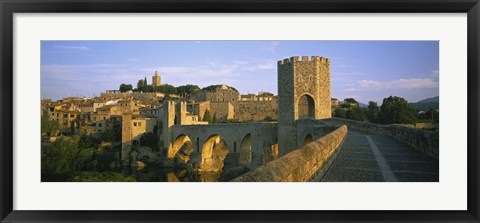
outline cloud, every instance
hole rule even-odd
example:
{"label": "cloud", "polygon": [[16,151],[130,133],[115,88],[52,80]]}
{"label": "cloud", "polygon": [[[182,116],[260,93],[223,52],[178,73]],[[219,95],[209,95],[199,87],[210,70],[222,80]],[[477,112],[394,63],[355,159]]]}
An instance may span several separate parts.
{"label": "cloud", "polygon": [[401,79],[389,81],[362,80],[359,81],[355,84],[346,84],[344,89],[341,91],[348,92],[363,91],[367,90],[376,89],[374,90],[383,89],[431,89],[438,88],[440,84],[436,80],[428,78],[412,78],[408,79]]}
{"label": "cloud", "polygon": [[244,81],[250,82],[252,78],[263,79],[267,71],[275,76],[276,63],[273,61],[266,61],[256,64],[237,63],[240,61],[236,61],[229,63],[211,62],[195,66],[163,66],[155,67],[135,66],[130,63],[120,64],[42,64],[41,71],[42,95],[53,95],[57,97],[62,97],[68,94],[90,95],[110,89],[117,89],[121,83],[129,83],[135,86],[138,80],[146,76],[149,83],[155,71],[158,71],[162,79],[162,83],[167,83],[175,86],[187,84],[195,84],[202,87],[214,84],[227,84],[237,86],[235,87],[251,86]]}
{"label": "cloud", "polygon": [[62,49],[77,50],[90,50],[91,48],[84,46],[74,46],[60,45],[56,45],[52,47],[55,47],[53,48]]}
{"label": "cloud", "polygon": [[275,61],[271,60],[270,60],[263,63],[249,66],[246,66],[241,69],[244,69],[246,71],[257,71],[270,70],[274,70],[277,68],[277,64]]}
{"label": "cloud", "polygon": [[438,88],[440,84],[436,81],[432,79],[428,78],[412,78],[410,79],[401,79],[390,81],[383,82],[371,80],[362,80],[358,82],[359,86],[363,88],[389,89],[404,89],[427,88]]}

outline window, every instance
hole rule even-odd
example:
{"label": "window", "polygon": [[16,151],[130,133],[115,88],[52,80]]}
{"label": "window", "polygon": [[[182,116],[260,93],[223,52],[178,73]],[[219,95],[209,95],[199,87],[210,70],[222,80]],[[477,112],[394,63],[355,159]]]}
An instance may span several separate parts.
{"label": "window", "polygon": [[76,116],[74,114],[70,114],[70,118],[74,118]]}
{"label": "window", "polygon": [[98,123],[98,127],[102,127],[103,124],[102,123]]}

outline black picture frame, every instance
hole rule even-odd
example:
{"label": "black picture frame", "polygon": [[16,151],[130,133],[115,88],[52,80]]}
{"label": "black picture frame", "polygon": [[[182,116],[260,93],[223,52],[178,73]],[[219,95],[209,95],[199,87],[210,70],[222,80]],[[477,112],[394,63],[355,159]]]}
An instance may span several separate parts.
{"label": "black picture frame", "polygon": [[[479,135],[478,131],[479,93],[479,21],[480,7],[479,0],[357,0],[249,0],[231,0],[227,1],[215,0],[88,0],[83,1],[51,0],[0,0],[1,20],[1,36],[0,49],[2,49],[0,64],[2,74],[0,78],[1,82],[0,143],[1,147],[0,160],[0,219],[4,222],[151,222],[213,222],[270,222],[274,221],[291,222],[357,222],[388,221],[411,222],[480,222],[479,211]],[[29,211],[13,210],[13,128],[13,64],[13,13],[83,13],[156,13],[160,12],[177,13],[291,13],[311,13],[315,12],[346,13],[467,13],[468,27],[468,141],[468,203],[466,211]]]}

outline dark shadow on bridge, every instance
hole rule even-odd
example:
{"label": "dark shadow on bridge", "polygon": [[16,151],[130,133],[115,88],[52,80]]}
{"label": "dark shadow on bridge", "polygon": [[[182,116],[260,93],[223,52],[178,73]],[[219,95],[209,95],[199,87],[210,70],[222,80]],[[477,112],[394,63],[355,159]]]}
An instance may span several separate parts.
{"label": "dark shadow on bridge", "polygon": [[355,130],[349,129],[342,148],[338,156],[321,181],[332,182],[382,182],[386,181],[393,182],[439,182],[439,162],[434,160],[412,148],[406,144],[387,136],[371,134]]}

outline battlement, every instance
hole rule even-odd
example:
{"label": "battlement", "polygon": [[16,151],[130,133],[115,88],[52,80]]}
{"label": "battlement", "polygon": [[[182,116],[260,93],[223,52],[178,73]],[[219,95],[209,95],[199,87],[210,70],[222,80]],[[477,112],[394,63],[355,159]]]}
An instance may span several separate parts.
{"label": "battlement", "polygon": [[300,56],[302,57],[296,56],[292,56],[292,57],[277,61],[278,65],[284,65],[297,62],[310,62],[317,61],[329,63],[331,61],[329,60],[331,59],[318,56],[311,56],[309,60],[309,56]]}

